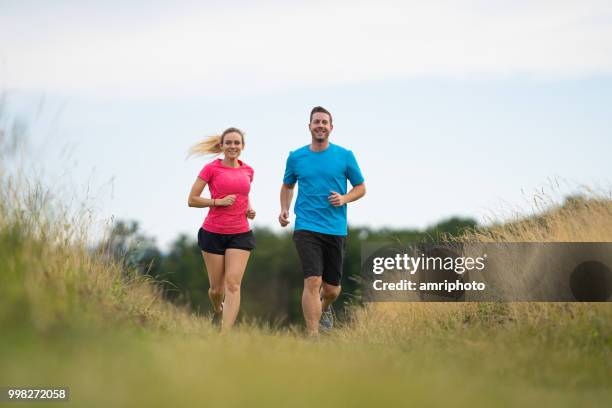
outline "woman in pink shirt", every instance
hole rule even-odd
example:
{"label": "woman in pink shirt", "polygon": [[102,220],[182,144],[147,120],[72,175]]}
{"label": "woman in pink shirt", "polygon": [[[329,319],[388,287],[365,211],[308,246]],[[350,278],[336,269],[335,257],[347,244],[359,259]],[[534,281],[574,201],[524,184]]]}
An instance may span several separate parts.
{"label": "woman in pink shirt", "polygon": [[[227,331],[234,323],[240,307],[240,285],[249,257],[251,250],[255,248],[255,240],[247,219],[254,219],[255,211],[250,207],[249,193],[254,172],[252,168],[238,159],[244,146],[244,133],[236,128],[228,128],[219,136],[212,136],[191,148],[190,155],[223,154],[223,159],[218,158],[205,165],[194,182],[188,200],[189,207],[203,208],[208,207],[209,211],[198,233],[198,244],[202,252],[210,283],[208,293],[213,309],[213,324],[221,325],[223,331]],[[200,197],[207,184],[210,191],[210,198]]]}

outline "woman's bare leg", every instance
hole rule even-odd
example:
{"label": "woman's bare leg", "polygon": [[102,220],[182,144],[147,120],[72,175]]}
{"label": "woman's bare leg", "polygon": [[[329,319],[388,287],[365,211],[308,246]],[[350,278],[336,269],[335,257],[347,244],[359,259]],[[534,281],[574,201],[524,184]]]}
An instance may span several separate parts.
{"label": "woman's bare leg", "polygon": [[246,267],[250,255],[250,251],[231,248],[226,250],[225,259],[225,274],[224,278],[225,290],[225,298],[223,310],[223,318],[222,331],[226,331],[230,329],[234,323],[240,307],[240,289],[241,283]]}
{"label": "woman's bare leg", "polygon": [[220,255],[202,251],[202,253],[208,274],[210,287],[208,291],[209,298],[216,314],[221,312],[222,304],[224,297],[224,286],[225,264],[224,255]]}

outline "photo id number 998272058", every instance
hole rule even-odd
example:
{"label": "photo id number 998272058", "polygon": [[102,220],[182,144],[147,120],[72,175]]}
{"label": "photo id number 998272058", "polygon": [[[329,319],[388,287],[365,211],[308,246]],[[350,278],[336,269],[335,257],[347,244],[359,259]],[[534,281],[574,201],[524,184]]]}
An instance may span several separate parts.
{"label": "photo id number 998272058", "polygon": [[33,400],[40,401],[67,401],[69,396],[69,389],[66,387],[51,388],[39,387],[1,387],[0,401],[24,401],[28,400],[33,401]]}

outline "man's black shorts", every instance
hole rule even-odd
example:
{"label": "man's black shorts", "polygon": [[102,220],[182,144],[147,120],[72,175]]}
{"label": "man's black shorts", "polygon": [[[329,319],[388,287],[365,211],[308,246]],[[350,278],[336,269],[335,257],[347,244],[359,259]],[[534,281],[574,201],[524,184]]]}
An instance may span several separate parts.
{"label": "man's black shorts", "polygon": [[224,255],[226,250],[230,248],[239,249],[250,251],[255,248],[255,239],[252,231],[236,234],[219,234],[210,232],[200,228],[198,232],[198,246],[202,251],[220,255]]}
{"label": "man's black shorts", "polygon": [[304,279],[311,276],[321,276],[323,281],[331,285],[339,286],[341,281],[346,244],[346,237],[303,230],[296,230],[293,235],[293,239],[300,258],[304,275]]}

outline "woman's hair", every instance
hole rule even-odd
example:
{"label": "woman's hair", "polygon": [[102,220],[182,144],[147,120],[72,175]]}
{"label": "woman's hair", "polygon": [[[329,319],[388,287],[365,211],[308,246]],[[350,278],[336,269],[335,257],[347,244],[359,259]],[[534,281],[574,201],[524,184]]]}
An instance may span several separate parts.
{"label": "woman's hair", "polygon": [[239,129],[234,127],[230,127],[223,131],[221,135],[215,136],[210,136],[206,138],[202,141],[192,146],[189,150],[188,157],[196,156],[209,155],[219,155],[222,151],[221,145],[225,136],[230,133],[237,133],[241,136],[243,147],[245,142],[244,139],[244,133]]}

